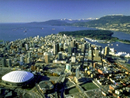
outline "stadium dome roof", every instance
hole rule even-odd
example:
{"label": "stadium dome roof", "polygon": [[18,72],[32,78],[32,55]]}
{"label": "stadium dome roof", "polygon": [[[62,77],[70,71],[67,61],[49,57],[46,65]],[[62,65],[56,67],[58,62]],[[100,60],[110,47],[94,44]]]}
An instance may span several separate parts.
{"label": "stadium dome roof", "polygon": [[34,77],[35,76],[31,73],[26,71],[13,71],[11,72],[10,72],[6,74],[2,77],[2,80],[5,81],[15,83],[22,83],[27,81]]}

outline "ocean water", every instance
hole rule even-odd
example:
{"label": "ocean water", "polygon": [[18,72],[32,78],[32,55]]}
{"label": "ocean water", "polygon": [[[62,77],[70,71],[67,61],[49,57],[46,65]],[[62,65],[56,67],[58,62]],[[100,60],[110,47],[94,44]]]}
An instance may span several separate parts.
{"label": "ocean water", "polygon": [[13,41],[17,39],[21,39],[32,36],[33,37],[39,35],[39,36],[43,36],[43,37],[47,35],[54,34],[56,34],[62,31],[70,31],[83,30],[87,30],[92,28],[81,27],[65,26],[51,26],[47,25],[35,24],[0,24],[0,40],[9,41]]}
{"label": "ocean water", "polygon": [[[40,36],[44,36],[42,37],[52,34],[56,34],[62,31],[70,31],[83,30],[87,30],[92,29],[94,28],[82,27],[66,26],[52,26],[48,25],[34,24],[28,24],[20,23],[22,24],[18,23],[20,24],[0,24],[0,40],[9,41],[13,41],[17,39],[21,39],[32,36],[33,37],[38,35]],[[122,51],[125,52],[130,53],[130,44],[126,44],[118,42],[113,42],[115,43],[110,43],[109,45],[112,49],[113,48],[118,51]],[[113,36],[116,37],[120,38],[118,39],[123,39],[130,40],[130,34],[126,34],[122,32],[114,32]],[[97,43],[91,43],[94,44],[101,45],[102,47],[109,46],[107,45],[109,44]],[[118,43],[118,47],[117,45]]]}

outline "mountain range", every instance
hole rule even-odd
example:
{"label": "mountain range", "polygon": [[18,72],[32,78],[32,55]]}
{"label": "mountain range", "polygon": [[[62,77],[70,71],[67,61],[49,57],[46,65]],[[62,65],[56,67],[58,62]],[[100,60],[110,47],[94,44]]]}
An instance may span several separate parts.
{"label": "mountain range", "polygon": [[92,18],[88,19],[79,19],[75,20],[69,19],[63,19],[51,20],[43,22],[31,22],[33,23],[46,25],[59,26],[78,26],[91,27],[99,29],[108,30],[116,31],[120,31],[130,33],[130,16],[118,15],[106,15],[108,16],[104,16],[98,19],[97,18],[93,19]]}

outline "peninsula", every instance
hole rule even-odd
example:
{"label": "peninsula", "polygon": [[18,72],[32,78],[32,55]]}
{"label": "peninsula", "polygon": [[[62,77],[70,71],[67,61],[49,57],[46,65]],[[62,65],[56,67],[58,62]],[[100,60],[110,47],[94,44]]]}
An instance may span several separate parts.
{"label": "peninsula", "polygon": [[59,34],[63,34],[61,35],[65,34],[69,36],[72,35],[70,36],[80,37],[84,37],[91,38],[97,40],[105,40],[107,43],[107,41],[112,42],[118,41],[123,43],[130,44],[130,41],[128,40],[120,40],[120,39],[116,37],[112,37],[113,33],[112,31],[106,30],[82,30],[78,31],[71,31],[59,32]]}

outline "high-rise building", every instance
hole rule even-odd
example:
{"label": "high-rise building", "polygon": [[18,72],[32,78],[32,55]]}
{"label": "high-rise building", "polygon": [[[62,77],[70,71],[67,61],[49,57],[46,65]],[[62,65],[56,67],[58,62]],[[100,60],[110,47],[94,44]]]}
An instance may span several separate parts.
{"label": "high-rise building", "polygon": [[29,48],[28,44],[25,44],[25,49],[28,50],[29,50]]}
{"label": "high-rise building", "polygon": [[20,65],[23,65],[24,63],[24,59],[23,55],[20,55]]}
{"label": "high-rise building", "polygon": [[93,60],[97,61],[101,61],[101,56],[100,54],[99,56],[100,50],[95,49],[94,51],[94,55]]}
{"label": "high-rise building", "polygon": [[50,58],[49,53],[45,52],[44,54],[45,58],[45,62],[46,64],[50,63]]}
{"label": "high-rise building", "polygon": [[72,52],[76,54],[77,53],[77,49],[78,48],[74,47]]}
{"label": "high-rise building", "polygon": [[82,44],[81,48],[81,52],[84,52],[85,50],[85,44]]}
{"label": "high-rise building", "polygon": [[68,53],[71,54],[72,54],[72,48],[70,47],[68,47]]}
{"label": "high-rise building", "polygon": [[4,58],[2,58],[1,62],[3,67],[7,66],[6,65],[6,59]]}
{"label": "high-rise building", "polygon": [[9,67],[13,66],[12,65],[12,63],[11,59],[6,59],[7,65]]}
{"label": "high-rise building", "polygon": [[73,39],[70,43],[71,48],[75,47],[75,41]]}
{"label": "high-rise building", "polygon": [[63,43],[59,43],[59,51],[63,51]]}
{"label": "high-rise building", "polygon": [[59,44],[57,43],[56,42],[53,46],[53,50],[55,55],[59,52]]}
{"label": "high-rise building", "polygon": [[108,56],[109,54],[109,47],[107,45],[105,48],[105,56]]}
{"label": "high-rise building", "polygon": [[70,64],[66,64],[66,71],[71,72],[71,65]]}
{"label": "high-rise building", "polygon": [[30,64],[31,62],[31,60],[28,56],[27,60],[27,64]]}
{"label": "high-rise building", "polygon": [[78,80],[79,76],[79,67],[77,67],[76,70],[76,77]]}
{"label": "high-rise building", "polygon": [[71,57],[71,62],[74,63],[76,62],[76,57],[74,56]]}
{"label": "high-rise building", "polygon": [[32,52],[28,51],[28,57],[31,58],[31,53]]}
{"label": "high-rise building", "polygon": [[62,52],[58,52],[58,60],[62,60]]}
{"label": "high-rise building", "polygon": [[88,55],[88,59],[91,60],[93,59],[93,50],[90,50],[89,48]]}
{"label": "high-rise building", "polygon": [[91,44],[89,42],[88,47],[90,51],[91,48]]}

